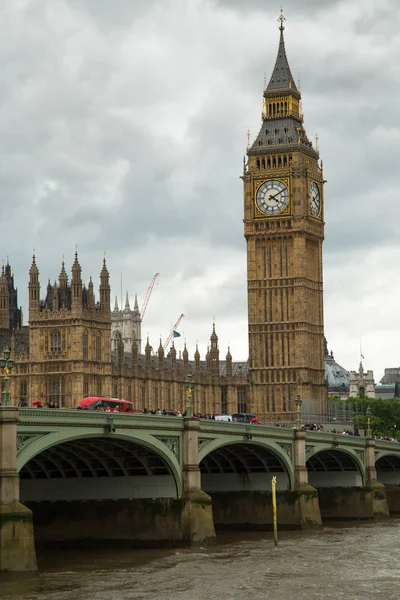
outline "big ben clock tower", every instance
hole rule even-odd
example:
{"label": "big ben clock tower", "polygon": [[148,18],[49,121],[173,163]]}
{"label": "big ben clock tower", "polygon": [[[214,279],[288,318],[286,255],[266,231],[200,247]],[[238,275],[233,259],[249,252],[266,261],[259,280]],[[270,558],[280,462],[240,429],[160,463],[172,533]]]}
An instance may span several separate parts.
{"label": "big ben clock tower", "polygon": [[319,413],[325,411],[327,398],[324,364],[322,246],[324,235],[323,175],[318,152],[308,139],[304,129],[301,108],[301,95],[293,79],[286,54],[284,40],[284,16],[280,14],[280,38],[277,58],[271,78],[264,91],[262,125],[257,137],[247,151],[248,159],[244,169],[244,232],[247,243],[249,366],[251,382],[251,409],[269,420],[283,420],[293,418],[297,393],[307,404],[307,409]]}

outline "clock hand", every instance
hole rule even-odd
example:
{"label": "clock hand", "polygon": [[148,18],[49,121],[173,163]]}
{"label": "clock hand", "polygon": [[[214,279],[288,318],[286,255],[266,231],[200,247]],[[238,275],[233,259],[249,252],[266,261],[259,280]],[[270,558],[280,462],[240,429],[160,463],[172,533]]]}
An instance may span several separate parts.
{"label": "clock hand", "polygon": [[270,200],[273,199],[277,198],[275,197],[277,196],[283,192],[285,190],[281,190],[279,191],[275,194],[271,196],[270,194],[269,198]]}

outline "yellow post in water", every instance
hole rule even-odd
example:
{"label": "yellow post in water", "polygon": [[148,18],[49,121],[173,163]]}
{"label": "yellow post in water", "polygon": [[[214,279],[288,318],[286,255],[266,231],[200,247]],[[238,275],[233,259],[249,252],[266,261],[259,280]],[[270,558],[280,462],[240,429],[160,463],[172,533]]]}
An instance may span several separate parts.
{"label": "yellow post in water", "polygon": [[277,514],[276,493],[276,476],[272,476],[272,496],[273,514],[273,518],[274,540],[274,545],[277,546],[278,544],[277,522]]}

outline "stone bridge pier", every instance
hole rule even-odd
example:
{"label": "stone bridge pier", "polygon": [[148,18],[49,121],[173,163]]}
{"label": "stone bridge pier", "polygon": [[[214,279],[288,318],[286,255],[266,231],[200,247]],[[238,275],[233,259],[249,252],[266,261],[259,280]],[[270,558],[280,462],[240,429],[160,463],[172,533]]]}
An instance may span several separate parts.
{"label": "stone bridge pier", "polygon": [[19,411],[17,407],[0,407],[0,578],[10,576],[16,576],[35,573],[37,569],[34,541],[32,517],[31,511],[19,502],[19,477],[16,466],[16,453],[17,425],[19,418]]}

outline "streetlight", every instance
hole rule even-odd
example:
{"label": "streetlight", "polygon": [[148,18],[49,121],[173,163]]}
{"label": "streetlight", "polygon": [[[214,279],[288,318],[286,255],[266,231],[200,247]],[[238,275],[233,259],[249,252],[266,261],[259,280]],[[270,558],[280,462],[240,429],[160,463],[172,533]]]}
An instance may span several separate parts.
{"label": "streetlight", "polygon": [[370,407],[368,406],[366,410],[367,422],[367,437],[371,437],[371,426],[370,411]]}
{"label": "streetlight", "polygon": [[192,395],[192,391],[194,387],[194,383],[192,381],[192,377],[193,377],[191,373],[189,373],[185,382],[185,387],[187,391],[187,401],[186,416],[189,417],[193,417],[193,406]]}
{"label": "streetlight", "polygon": [[296,404],[296,429],[299,430],[301,429],[301,418],[302,420],[301,411],[302,401],[300,398],[300,394],[297,394],[296,397],[295,406]]}
{"label": "streetlight", "polygon": [[2,358],[0,360],[0,367],[3,371],[4,388],[2,392],[2,406],[11,406],[11,399],[9,389],[9,375],[14,366],[14,360],[10,358],[11,352],[7,347],[3,352]]}

